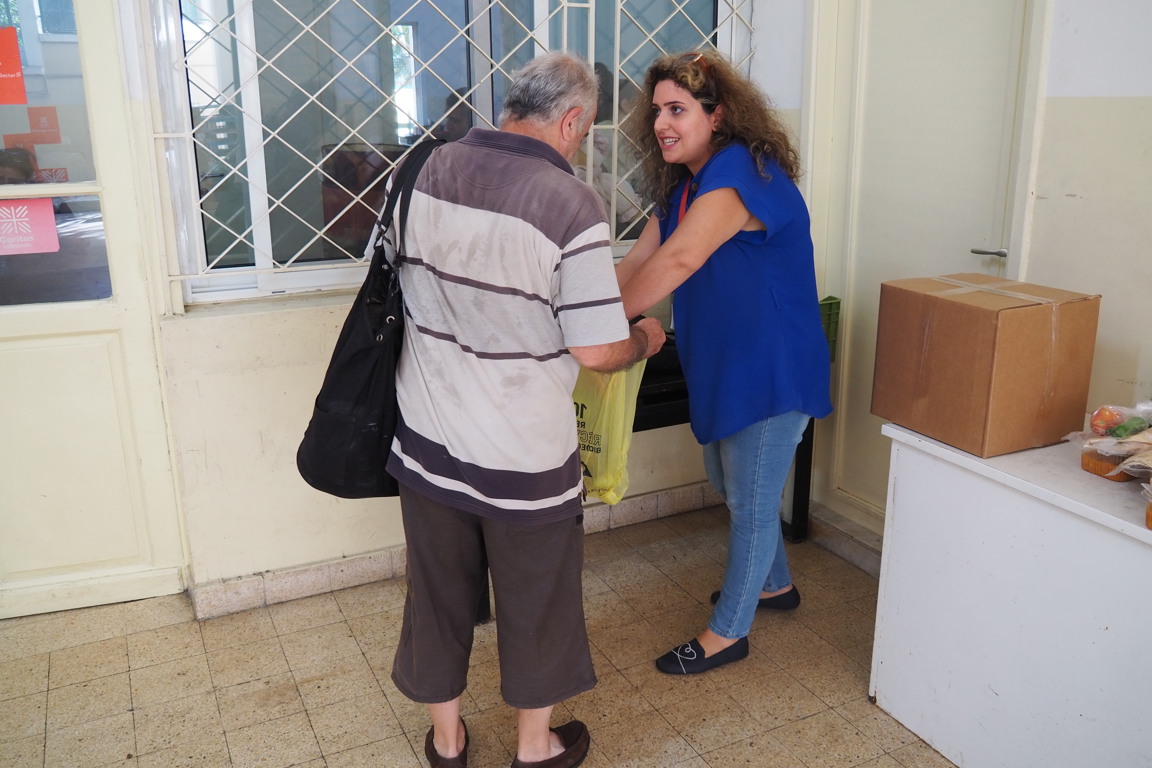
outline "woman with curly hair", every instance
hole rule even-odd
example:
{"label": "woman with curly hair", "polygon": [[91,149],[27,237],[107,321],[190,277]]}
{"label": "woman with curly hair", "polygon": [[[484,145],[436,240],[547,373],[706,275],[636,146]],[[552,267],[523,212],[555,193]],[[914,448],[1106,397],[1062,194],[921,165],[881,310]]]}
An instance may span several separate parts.
{"label": "woman with curly hair", "polygon": [[707,476],[729,507],[731,524],[727,565],[709,625],[701,634],[655,660],[658,668],[668,674],[697,674],[748,656],[748,636],[757,608],[788,610],[799,606],[800,596],[790,577],[780,526],[780,499],[797,447],[810,420],[830,414],[829,352],[820,317],[808,210],[795,182],[799,175],[798,155],[764,95],[715,51],[701,51],[658,58],[646,73],[643,96],[625,127],[643,155],[641,189],[655,204],[656,212],[617,269],[627,316],[636,317],[671,293],[677,347],[687,383],[692,431],[703,447]]}

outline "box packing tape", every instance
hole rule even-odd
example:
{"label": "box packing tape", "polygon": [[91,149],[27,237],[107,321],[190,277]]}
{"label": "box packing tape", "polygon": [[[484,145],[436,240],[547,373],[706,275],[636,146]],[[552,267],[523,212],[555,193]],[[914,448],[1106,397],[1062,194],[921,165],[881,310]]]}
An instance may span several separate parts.
{"label": "box packing tape", "polygon": [[985,292],[1023,300],[1052,307],[1053,321],[1051,325],[1051,338],[1048,350],[1049,356],[1048,375],[1045,381],[1045,390],[1041,401],[1050,402],[1055,398],[1055,360],[1059,337],[1059,303],[1050,298],[1007,289],[1001,286],[1016,285],[1017,281],[1007,281],[987,283],[973,283],[944,276],[940,276],[932,279],[958,287],[940,292],[936,296],[947,296],[975,292]]}

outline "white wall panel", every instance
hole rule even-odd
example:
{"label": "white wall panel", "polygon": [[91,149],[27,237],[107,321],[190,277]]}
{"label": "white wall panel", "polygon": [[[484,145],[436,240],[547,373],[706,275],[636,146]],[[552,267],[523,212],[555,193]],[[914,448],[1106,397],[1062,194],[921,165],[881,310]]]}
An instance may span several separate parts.
{"label": "white wall panel", "polygon": [[99,335],[9,342],[0,347],[0,419],[6,439],[0,441],[0,466],[3,470],[0,499],[0,580],[11,581],[61,570],[83,570],[97,565],[133,562],[140,556],[141,525],[130,466],[134,451],[123,441],[131,432],[131,422],[119,406],[125,396],[116,372],[123,367],[115,335]]}

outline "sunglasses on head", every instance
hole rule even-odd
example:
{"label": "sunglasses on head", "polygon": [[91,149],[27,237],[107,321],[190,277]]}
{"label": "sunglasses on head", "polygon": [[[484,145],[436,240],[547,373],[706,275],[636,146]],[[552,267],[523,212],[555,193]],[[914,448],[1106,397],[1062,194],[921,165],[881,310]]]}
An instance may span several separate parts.
{"label": "sunglasses on head", "polygon": [[698,51],[684,54],[680,58],[681,62],[691,64],[697,64],[705,74],[711,74],[711,65],[702,51]]}

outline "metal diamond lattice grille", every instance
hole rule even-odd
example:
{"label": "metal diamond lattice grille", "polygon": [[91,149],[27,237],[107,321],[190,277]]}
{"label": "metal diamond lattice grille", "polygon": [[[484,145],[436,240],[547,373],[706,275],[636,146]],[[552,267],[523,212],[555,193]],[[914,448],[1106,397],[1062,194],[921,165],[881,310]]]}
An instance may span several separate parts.
{"label": "metal diamond lattice grille", "polygon": [[187,137],[193,155],[202,234],[202,256],[193,276],[205,277],[242,272],[281,273],[360,263],[381,198],[385,176],[412,143],[430,135],[456,140],[472,126],[494,126],[511,73],[541,50],[571,49],[597,62],[605,92],[590,150],[578,158],[583,175],[600,191],[617,224],[617,237],[634,237],[647,215],[631,187],[636,164],[617,128],[631,92],[656,54],[724,44],[722,38],[748,29],[746,3],[718,3],[713,0],[634,0],[571,2],[552,0],[448,1],[400,0],[181,0],[179,17],[185,45],[177,67],[186,82],[191,120]]}

